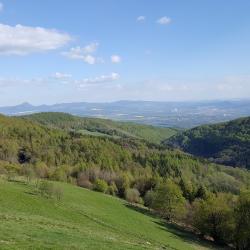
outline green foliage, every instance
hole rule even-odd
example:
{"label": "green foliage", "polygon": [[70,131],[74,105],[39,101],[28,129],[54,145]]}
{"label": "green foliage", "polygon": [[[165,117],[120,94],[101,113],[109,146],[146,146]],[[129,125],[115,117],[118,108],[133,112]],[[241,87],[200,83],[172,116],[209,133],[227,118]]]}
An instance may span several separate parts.
{"label": "green foliage", "polygon": [[185,131],[182,133],[172,137],[164,142],[165,144],[173,146],[181,149],[189,153],[199,156],[205,157],[214,162],[218,163],[232,166],[236,166],[250,169],[250,117],[247,117],[223,123],[212,125],[208,125],[200,126],[190,130]]}
{"label": "green foliage", "polygon": [[106,193],[108,189],[108,185],[105,181],[100,179],[96,179],[94,183],[94,190],[99,192]]}
{"label": "green foliage", "polygon": [[194,210],[193,219],[193,224],[202,234],[211,236],[216,242],[221,243],[231,243],[233,239],[234,225],[233,210],[230,203],[231,199],[228,199],[228,196],[221,194],[217,196],[211,195],[205,200],[196,200],[193,205],[192,209]]}
{"label": "green foliage", "polygon": [[42,197],[49,198],[54,198],[59,201],[60,200],[62,199],[63,195],[63,189],[60,187],[51,182],[43,180],[43,182],[42,180],[38,186],[38,190]]}
{"label": "green foliage", "polygon": [[162,216],[168,220],[178,219],[179,218],[183,216],[185,212],[185,200],[180,189],[178,185],[176,185],[173,181],[169,180],[167,180],[164,184],[157,188],[153,197],[152,208],[159,212]]}
{"label": "green foliage", "polygon": [[177,133],[177,129],[167,128],[155,127],[148,125],[144,125],[128,122],[122,122],[114,121],[106,119],[92,118],[84,118],[71,115],[66,113],[52,112],[46,112],[44,113],[33,114],[28,116],[24,116],[25,119],[28,119],[53,128],[60,128],[65,130],[79,132],[85,134],[96,136],[106,136],[110,137],[119,138],[123,137],[127,138],[131,137],[145,140],[149,142],[155,143],[159,143],[163,140],[172,136]]}
{"label": "green foliage", "polygon": [[154,196],[154,192],[153,190],[149,190],[149,192],[148,190],[144,197],[144,205],[148,207],[152,207],[153,206]]}
{"label": "green foliage", "polygon": [[236,219],[235,236],[235,240],[237,249],[241,250],[245,250],[250,249],[250,191],[245,191],[240,194],[238,202],[234,212],[235,214]]}
{"label": "green foliage", "polygon": [[[182,188],[185,198],[192,201],[194,194],[198,190],[201,182],[207,190],[214,192],[226,192],[239,194],[241,188],[248,188],[250,185],[250,176],[249,172],[235,168],[231,169],[225,167],[207,163],[191,156],[175,150],[165,150],[158,146],[146,143],[140,140],[124,138],[116,139],[90,136],[73,133],[59,129],[53,129],[34,123],[27,119],[0,116],[0,167],[8,172],[14,172],[19,175],[24,166],[28,165],[34,168],[35,176],[42,178],[48,178],[63,181],[78,182],[80,186],[91,188],[96,178],[102,179],[109,183],[114,182],[117,188],[117,192],[120,197],[124,197],[125,189],[134,187],[138,189],[143,197],[148,190],[154,189],[157,183],[161,183],[164,178],[174,178],[178,184],[182,178],[187,183]],[[85,184],[80,184],[79,175],[85,171]],[[26,155],[21,157],[20,162],[20,152]]]}
{"label": "green foliage", "polygon": [[52,182],[44,181],[43,181],[39,184],[38,188],[39,192],[40,192],[41,196],[48,198],[52,198],[54,190],[54,186]]}
{"label": "green foliage", "polygon": [[128,188],[130,189],[126,189],[125,192],[125,198],[128,202],[135,203],[140,203],[141,201],[140,195],[139,191],[135,188]]}
{"label": "green foliage", "polygon": [[118,190],[115,183],[112,181],[110,185],[108,187],[107,193],[114,196],[117,195]]}
{"label": "green foliage", "polygon": [[196,237],[190,234],[177,229],[175,230],[170,226],[158,226],[163,222],[157,217],[153,218],[146,214],[140,213],[129,207],[122,200],[104,195],[98,192],[89,191],[66,183],[52,182],[55,186],[60,187],[63,191],[63,199],[59,202],[55,202],[33,193],[34,189],[31,182],[28,186],[18,182],[10,182],[4,181],[0,178],[0,245],[0,250],[45,249],[58,249],[63,250],[74,249],[81,250],[85,249],[94,250],[99,249],[106,250],[110,249],[115,250],[127,249],[134,250],[149,249],[147,250],[164,249],[186,250],[203,249],[214,249],[211,245],[207,245]]}

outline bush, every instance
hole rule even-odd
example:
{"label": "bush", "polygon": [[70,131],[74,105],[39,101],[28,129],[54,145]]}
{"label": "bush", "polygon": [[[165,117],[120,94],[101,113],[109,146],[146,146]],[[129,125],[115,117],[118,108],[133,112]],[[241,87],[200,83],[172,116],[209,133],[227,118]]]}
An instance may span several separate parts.
{"label": "bush", "polygon": [[58,200],[58,201],[62,199],[63,195],[63,189],[61,187],[57,186],[56,187],[53,183],[46,181],[42,181],[38,187],[39,193],[40,191],[41,196],[48,198],[54,198]]}
{"label": "bush", "polygon": [[115,183],[113,181],[109,186],[107,192],[109,194],[115,196],[117,194],[118,190]]}
{"label": "bush", "polygon": [[85,173],[79,173],[77,179],[77,185],[84,188],[91,189],[93,188],[93,184],[90,181],[88,177],[88,176],[85,175]]}
{"label": "bush", "polygon": [[106,193],[108,189],[108,185],[105,181],[100,179],[96,179],[94,183],[94,190],[100,192]]}
{"label": "bush", "polygon": [[63,168],[59,167],[57,168],[56,168],[51,177],[53,180],[64,182],[67,182],[67,174]]}
{"label": "bush", "polygon": [[41,195],[42,196],[48,198],[52,198],[53,192],[53,187],[54,189],[53,183],[46,181],[42,181],[38,187],[39,191]]}
{"label": "bush", "polygon": [[134,188],[128,188],[130,189],[126,189],[125,192],[125,198],[128,202],[135,203],[141,203],[140,194],[138,190]]}
{"label": "bush", "polygon": [[37,177],[42,178],[48,178],[49,174],[49,169],[45,163],[41,162],[37,162],[35,166],[35,172]]}

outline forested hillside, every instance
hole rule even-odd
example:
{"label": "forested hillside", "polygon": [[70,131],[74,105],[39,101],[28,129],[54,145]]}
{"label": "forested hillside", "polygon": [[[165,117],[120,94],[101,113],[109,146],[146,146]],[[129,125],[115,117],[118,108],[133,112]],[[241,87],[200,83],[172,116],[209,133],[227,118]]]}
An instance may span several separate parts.
{"label": "forested hillside", "polygon": [[[128,137],[104,137],[92,136],[72,131],[48,127],[39,124],[29,119],[0,116],[0,175],[6,176],[9,181],[15,181],[15,177],[20,175],[25,177],[28,183],[34,178],[68,182],[72,184],[122,198],[131,203],[139,203],[150,208],[163,218],[171,222],[179,221],[183,224],[191,227],[194,232],[212,237],[216,242],[226,244],[244,244],[245,240],[250,244],[248,232],[249,223],[239,225],[242,217],[248,216],[249,210],[243,210],[245,205],[250,208],[248,204],[249,193],[242,192],[250,187],[250,175],[249,171],[214,164],[201,160],[177,150],[165,149],[159,145]],[[38,183],[37,187],[42,195],[49,198],[55,193],[56,197],[60,196],[60,190],[55,189],[47,182]],[[237,226],[245,233],[241,235],[235,234]],[[231,220],[224,220],[230,216]],[[213,220],[214,216],[219,219]]]}
{"label": "forested hillside", "polygon": [[25,116],[25,118],[39,123],[45,125],[55,128],[59,128],[74,131],[80,132],[84,134],[88,134],[96,136],[127,137],[131,137],[145,140],[151,142],[155,143],[159,143],[163,140],[172,136],[177,133],[176,129],[156,127],[148,125],[145,125],[127,122],[122,122],[114,121],[106,119],[92,118],[85,118],[71,115],[66,113],[52,112],[44,112]]}
{"label": "forested hillside", "polygon": [[221,123],[213,125],[206,125],[197,127],[174,136],[171,138],[165,141],[165,145],[170,145],[183,150],[194,155],[203,157],[207,158],[212,161],[218,163],[232,166],[236,166],[245,168],[250,169],[250,117],[246,117],[248,118],[243,118],[224,123]]}
{"label": "forested hillside", "polygon": [[[139,140],[127,138],[121,138],[97,137],[56,129],[46,127],[22,118],[0,116],[0,159],[10,164],[9,168],[16,168],[22,171],[22,166],[33,165],[38,168],[42,168],[48,176],[61,179],[76,178],[80,172],[89,169],[99,169],[101,171],[109,173],[110,179],[114,179],[126,173],[126,181],[132,185],[139,181],[143,180],[147,182],[153,178],[163,177],[182,178],[191,181],[194,189],[199,187],[201,181],[207,188],[219,191],[231,191],[237,193],[242,185],[248,185],[250,181],[249,176],[247,172],[206,163],[195,158],[178,151],[172,150],[164,150],[159,146],[152,144],[148,144]],[[146,185],[144,182],[145,187],[140,187],[142,192],[145,193],[152,183]]]}

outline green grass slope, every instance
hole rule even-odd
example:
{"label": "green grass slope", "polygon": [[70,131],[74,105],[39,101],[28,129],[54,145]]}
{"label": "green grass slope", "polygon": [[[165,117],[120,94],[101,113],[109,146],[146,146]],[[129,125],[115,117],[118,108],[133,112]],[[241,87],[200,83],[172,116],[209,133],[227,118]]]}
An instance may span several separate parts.
{"label": "green grass slope", "polygon": [[164,225],[159,219],[139,212],[127,206],[125,202],[120,199],[87,190],[71,185],[63,183],[55,183],[63,189],[64,195],[62,201],[56,201],[42,197],[35,192],[35,186],[21,181],[15,181],[9,182],[0,178],[0,249],[96,249],[178,249],[182,250],[195,249],[211,249],[211,246],[206,245],[191,236],[172,227]]}
{"label": "green grass slope", "polygon": [[208,158],[212,161],[222,164],[246,168],[250,169],[250,117],[245,117],[247,118],[242,118],[223,123],[212,125],[206,125],[197,127],[174,136],[168,140],[165,141],[166,144],[174,146],[194,155]]}
{"label": "green grass slope", "polygon": [[172,136],[177,133],[177,129],[156,127],[148,125],[144,125],[128,122],[122,122],[114,121],[106,119],[92,118],[87,118],[79,117],[64,113],[52,112],[41,113],[34,114],[27,116],[23,116],[26,118],[44,125],[62,129],[73,130],[81,132],[84,134],[88,134],[96,136],[101,136],[124,137],[132,137],[149,141],[155,143],[159,143],[163,140]]}

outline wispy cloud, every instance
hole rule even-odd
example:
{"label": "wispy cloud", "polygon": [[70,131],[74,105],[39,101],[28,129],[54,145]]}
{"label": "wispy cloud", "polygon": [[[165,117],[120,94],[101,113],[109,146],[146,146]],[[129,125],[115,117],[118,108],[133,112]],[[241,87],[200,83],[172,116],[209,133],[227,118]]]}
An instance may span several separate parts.
{"label": "wispy cloud", "polygon": [[137,19],[138,22],[145,22],[146,18],[145,16],[138,16]]}
{"label": "wispy cloud", "polygon": [[79,87],[85,87],[91,85],[97,85],[105,83],[109,83],[117,80],[121,77],[120,76],[118,73],[114,73],[114,72],[108,75],[102,75],[97,77],[91,78],[86,78],[81,80],[77,80],[76,83],[78,83]]}
{"label": "wispy cloud", "polygon": [[111,62],[116,64],[121,62],[122,59],[121,58],[119,55],[112,55],[111,58]]}
{"label": "wispy cloud", "polygon": [[56,73],[52,75],[53,78],[61,80],[62,79],[68,79],[72,77],[72,75],[67,73],[56,72]]}
{"label": "wispy cloud", "polygon": [[97,50],[99,46],[100,45],[96,42],[88,44],[84,47],[76,46],[78,47],[73,47],[68,51],[66,52],[62,52],[62,55],[67,57],[71,59],[81,60],[89,64],[91,64],[102,63],[104,60],[93,55]]}
{"label": "wispy cloud", "polygon": [[159,18],[156,22],[161,25],[167,25],[171,23],[172,21],[172,19],[170,17],[164,16],[160,18]]}
{"label": "wispy cloud", "polygon": [[67,43],[73,39],[68,34],[60,32],[56,30],[51,29],[47,29],[40,27],[34,27],[24,26],[19,24],[15,26],[11,26],[3,24],[0,24],[0,55],[25,55],[36,52],[40,52],[57,49],[67,44]]}

